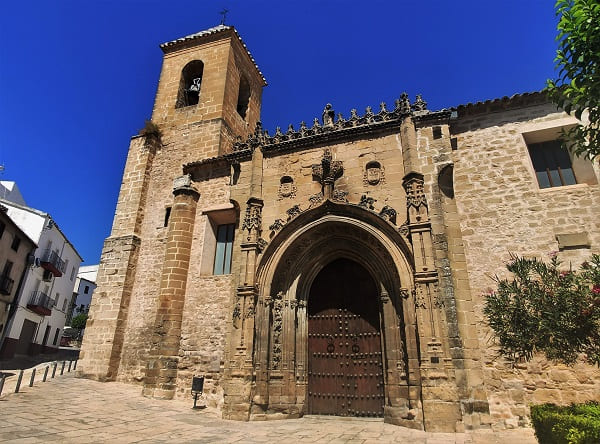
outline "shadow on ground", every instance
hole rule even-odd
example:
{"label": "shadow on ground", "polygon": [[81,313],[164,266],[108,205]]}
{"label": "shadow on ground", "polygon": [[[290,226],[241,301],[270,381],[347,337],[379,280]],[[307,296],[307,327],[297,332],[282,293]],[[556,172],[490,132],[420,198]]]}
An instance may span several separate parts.
{"label": "shadow on ground", "polygon": [[33,356],[25,355],[17,355],[13,358],[4,360],[0,359],[0,372],[7,370],[9,371],[14,370],[28,369],[37,366],[46,362],[77,360],[79,356],[79,349],[63,347],[65,348],[60,348],[58,352],[50,354],[41,354]]}

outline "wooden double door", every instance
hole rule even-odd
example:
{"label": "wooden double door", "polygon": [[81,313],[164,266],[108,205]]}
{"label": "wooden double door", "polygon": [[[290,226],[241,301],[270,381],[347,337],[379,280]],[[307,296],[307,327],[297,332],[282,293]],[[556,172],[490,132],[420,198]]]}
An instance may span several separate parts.
{"label": "wooden double door", "polygon": [[359,264],[347,259],[338,259],[325,267],[315,279],[311,289],[308,304],[308,414],[382,417],[384,404],[384,372],[382,362],[382,343],[377,288],[370,274]]}

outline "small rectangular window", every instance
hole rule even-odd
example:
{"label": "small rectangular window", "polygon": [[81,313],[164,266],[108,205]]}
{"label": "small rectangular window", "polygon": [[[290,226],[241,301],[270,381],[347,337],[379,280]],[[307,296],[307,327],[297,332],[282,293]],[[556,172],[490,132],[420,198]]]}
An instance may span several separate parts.
{"label": "small rectangular window", "polygon": [[75,267],[73,266],[71,270],[70,279],[72,281],[73,281],[75,274]]}
{"label": "small rectangular window", "polygon": [[13,266],[13,262],[7,260],[5,264],[4,269],[2,273],[2,277],[10,277],[10,274]]}
{"label": "small rectangular window", "polygon": [[556,187],[575,184],[577,183],[573,170],[569,154],[560,140],[552,140],[552,141],[530,144],[528,146],[530,155],[536,174],[540,188],[545,188]]}
{"label": "small rectangular window", "polygon": [[232,254],[234,231],[234,224],[227,224],[217,226],[216,246],[213,275],[231,274],[231,268]]}
{"label": "small rectangular window", "polygon": [[85,286],[84,290],[84,294],[88,294],[89,292],[89,286]]}
{"label": "small rectangular window", "polygon": [[11,245],[11,249],[17,252],[21,241],[19,237],[15,236],[14,237]]}
{"label": "small rectangular window", "polygon": [[163,226],[166,227],[168,226],[170,218],[171,212],[171,207],[167,207],[165,210],[164,222]]}

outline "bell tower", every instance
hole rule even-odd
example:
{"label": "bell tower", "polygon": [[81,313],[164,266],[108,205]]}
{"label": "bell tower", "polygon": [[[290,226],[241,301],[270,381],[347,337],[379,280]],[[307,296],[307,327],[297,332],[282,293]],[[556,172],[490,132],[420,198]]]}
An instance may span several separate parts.
{"label": "bell tower", "polygon": [[[157,351],[167,356],[154,367],[158,376],[145,373],[145,390],[155,396],[170,397],[174,396],[174,386],[163,381],[173,379],[164,374],[178,350],[175,340],[179,334],[189,261],[174,259],[176,267],[169,265],[168,248],[183,248],[189,260],[193,223],[199,196],[207,193],[186,185],[186,177],[182,177],[182,165],[215,157],[230,152],[237,136],[244,139],[253,132],[260,117],[261,95],[266,81],[236,30],[232,26],[220,25],[161,45],[164,56],[152,117],[152,124],[131,139],[111,233],[105,241],[97,281],[97,298],[90,311],[89,328],[84,342],[79,375],[100,380],[114,380],[118,378],[143,378],[146,364]],[[157,332],[156,325],[169,327],[162,337],[169,341],[158,341],[150,332]],[[180,228],[190,236],[183,247],[178,244]],[[229,196],[222,196],[225,202],[229,202]],[[166,308],[157,306],[158,299]]]}
{"label": "bell tower", "polygon": [[244,138],[253,131],[260,118],[262,87],[266,85],[266,81],[236,30],[232,26],[220,25],[204,31],[162,44],[164,59],[152,119],[162,130],[168,144],[173,144],[176,150],[193,151],[195,160],[216,156],[230,151],[235,137],[240,136]]}

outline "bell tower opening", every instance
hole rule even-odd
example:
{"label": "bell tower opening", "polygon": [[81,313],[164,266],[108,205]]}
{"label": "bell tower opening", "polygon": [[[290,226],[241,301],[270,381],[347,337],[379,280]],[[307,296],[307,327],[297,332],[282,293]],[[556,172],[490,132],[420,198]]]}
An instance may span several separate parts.
{"label": "bell tower opening", "polygon": [[315,278],[310,290],[308,302],[308,392],[307,413],[325,415],[382,417],[384,413],[384,388],[381,325],[377,286],[371,275],[363,266],[349,259],[342,258],[333,261],[324,267]]}

